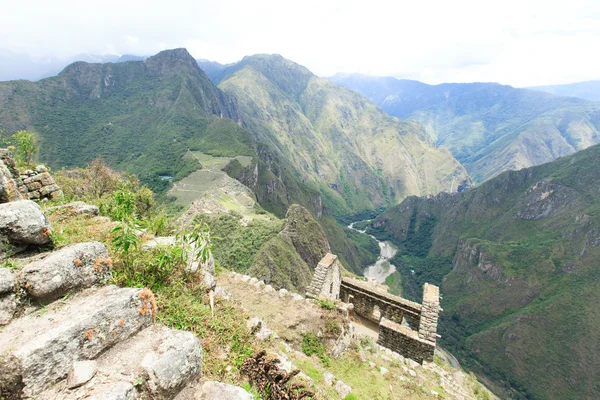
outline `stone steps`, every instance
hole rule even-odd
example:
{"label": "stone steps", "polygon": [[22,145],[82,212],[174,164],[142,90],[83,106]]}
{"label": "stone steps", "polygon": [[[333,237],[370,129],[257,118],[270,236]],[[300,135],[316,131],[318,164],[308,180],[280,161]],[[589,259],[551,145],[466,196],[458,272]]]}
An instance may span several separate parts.
{"label": "stone steps", "polygon": [[88,289],[65,301],[56,301],[48,306],[14,321],[0,332],[0,387],[3,387],[3,396],[12,393],[12,397],[24,396],[28,397],[35,396],[59,380],[65,378],[74,361],[94,359],[105,350],[123,341],[152,323],[153,316],[152,306],[154,299],[150,291],[139,289],[107,286],[99,289]]}

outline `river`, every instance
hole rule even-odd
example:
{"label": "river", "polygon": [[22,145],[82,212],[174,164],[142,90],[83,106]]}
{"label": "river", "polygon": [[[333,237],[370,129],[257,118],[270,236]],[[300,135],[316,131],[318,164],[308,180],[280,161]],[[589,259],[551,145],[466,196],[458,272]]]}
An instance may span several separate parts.
{"label": "river", "polygon": [[[380,248],[380,255],[375,264],[367,267],[364,272],[364,276],[375,280],[380,283],[385,283],[385,279],[390,275],[396,271],[396,267],[388,261],[395,256],[397,249],[388,241],[380,241],[372,235],[368,235],[377,241]],[[347,226],[350,229],[366,234],[366,230],[361,230],[354,228],[354,224],[361,221],[356,221]]]}

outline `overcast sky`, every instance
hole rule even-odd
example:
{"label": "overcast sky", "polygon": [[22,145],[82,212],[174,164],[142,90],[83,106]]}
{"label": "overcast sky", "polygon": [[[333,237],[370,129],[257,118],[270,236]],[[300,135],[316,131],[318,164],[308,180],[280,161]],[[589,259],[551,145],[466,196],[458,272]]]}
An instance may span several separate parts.
{"label": "overcast sky", "polygon": [[0,15],[0,48],[40,58],[51,56],[65,58],[81,53],[150,55],[167,48],[186,47],[193,56],[228,63],[254,53],[278,53],[309,68],[318,75],[328,76],[338,72],[351,72],[420,80],[428,83],[492,81],[519,86],[566,83],[600,78],[600,0],[443,0],[387,0],[335,1],[237,0],[105,0],[96,2],[64,0],[5,0]]}

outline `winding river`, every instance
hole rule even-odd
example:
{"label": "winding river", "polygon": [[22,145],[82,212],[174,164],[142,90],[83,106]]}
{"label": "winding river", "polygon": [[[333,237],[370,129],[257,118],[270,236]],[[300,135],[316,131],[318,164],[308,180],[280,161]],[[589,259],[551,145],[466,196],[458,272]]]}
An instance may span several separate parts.
{"label": "winding river", "polygon": [[[395,256],[397,249],[388,241],[379,241],[373,235],[368,235],[377,241],[380,248],[380,255],[375,264],[367,267],[364,272],[364,276],[375,280],[380,283],[385,283],[385,279],[390,275],[396,271],[396,267],[388,261]],[[361,230],[354,228],[354,224],[361,221],[355,221],[347,227],[358,232],[366,234],[366,230]]]}

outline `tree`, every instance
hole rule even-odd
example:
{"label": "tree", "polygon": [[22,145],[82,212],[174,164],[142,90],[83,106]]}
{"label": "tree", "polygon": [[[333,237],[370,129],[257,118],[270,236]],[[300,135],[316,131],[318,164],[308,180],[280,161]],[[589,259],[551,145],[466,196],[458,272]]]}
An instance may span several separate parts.
{"label": "tree", "polygon": [[38,149],[36,136],[32,133],[28,132],[22,129],[13,135],[13,139],[16,145],[17,156],[19,159],[20,163],[26,166],[32,166],[33,158]]}

